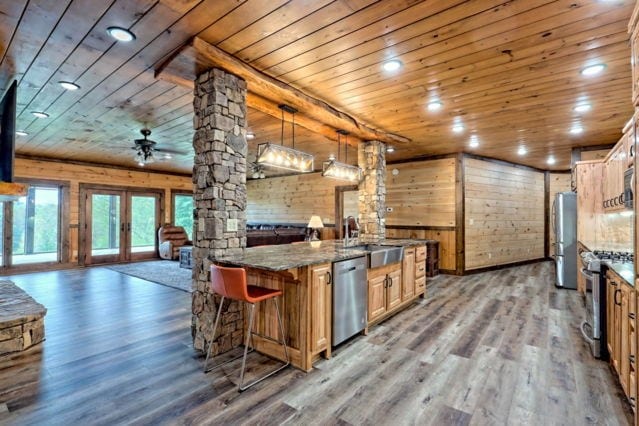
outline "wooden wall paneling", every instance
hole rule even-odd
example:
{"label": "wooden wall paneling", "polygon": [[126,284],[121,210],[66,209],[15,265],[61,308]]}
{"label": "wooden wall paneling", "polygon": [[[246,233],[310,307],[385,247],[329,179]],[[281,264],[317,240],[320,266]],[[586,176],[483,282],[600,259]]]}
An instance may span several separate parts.
{"label": "wooden wall paneling", "polygon": [[458,154],[456,159],[455,168],[455,191],[456,205],[455,210],[456,214],[455,246],[455,269],[457,274],[462,274],[466,268],[466,239],[465,224],[466,206],[465,199],[466,195],[465,184],[465,175],[466,171],[465,164],[465,156],[462,154]]}
{"label": "wooden wall paneling", "polygon": [[398,164],[388,164],[386,172],[386,206],[394,210],[386,213],[386,225],[437,226],[455,226],[455,169],[456,159],[453,157],[441,159]]}
{"label": "wooden wall paneling", "polygon": [[473,158],[464,158],[465,268],[469,270],[525,261],[544,257],[545,232],[544,227],[544,173]]}
{"label": "wooden wall paneling", "polygon": [[335,187],[340,185],[340,181],[322,177],[320,173],[309,173],[276,178],[247,180],[247,223],[274,223],[307,224],[311,216],[315,214],[320,216],[325,225],[335,223]]}
{"label": "wooden wall paneling", "polygon": [[554,252],[553,244],[555,241],[555,235],[553,231],[552,216],[552,206],[556,193],[571,191],[571,173],[549,173],[548,200],[549,206],[547,218],[549,224],[547,233],[548,247],[546,253],[546,257],[551,256]]}
{"label": "wooden wall paneling", "polygon": [[550,224],[550,210],[549,206],[550,202],[549,194],[550,180],[549,172],[547,170],[544,174],[544,237],[544,256],[547,258],[549,255],[549,238],[547,237],[550,232],[551,227]]}

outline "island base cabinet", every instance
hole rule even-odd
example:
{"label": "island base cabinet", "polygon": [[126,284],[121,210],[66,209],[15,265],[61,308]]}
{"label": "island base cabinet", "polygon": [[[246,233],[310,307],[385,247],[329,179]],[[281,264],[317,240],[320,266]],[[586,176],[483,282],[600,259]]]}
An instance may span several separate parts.
{"label": "island base cabinet", "polygon": [[[275,272],[254,268],[247,268],[247,277],[249,284],[283,291],[283,295],[278,299],[285,331],[288,351],[292,365],[304,371],[310,371],[314,360],[323,354],[326,358],[330,356],[331,339],[332,287],[330,279],[331,263],[307,266]],[[278,325],[275,304],[271,301],[259,303],[256,307],[253,331],[267,337],[255,336],[253,340],[257,351],[281,360],[285,359],[284,347],[276,342],[282,340]],[[244,328],[245,336],[248,325],[248,307],[246,307]]]}

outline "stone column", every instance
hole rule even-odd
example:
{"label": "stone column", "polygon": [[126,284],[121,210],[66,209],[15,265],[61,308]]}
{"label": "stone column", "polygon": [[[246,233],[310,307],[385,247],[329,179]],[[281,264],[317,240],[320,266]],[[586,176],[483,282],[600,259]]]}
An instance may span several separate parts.
{"label": "stone column", "polygon": [[362,179],[359,185],[359,197],[358,201],[359,209],[359,220],[360,230],[359,234],[361,242],[372,243],[379,242],[385,238],[385,214],[386,210],[385,201],[385,171],[386,167],[385,158],[386,147],[384,143],[379,141],[366,141],[360,143],[358,149],[358,160],[359,166],[362,170]]}
{"label": "stone column", "polygon": [[[246,128],[246,82],[238,77],[219,69],[212,69],[200,75],[195,82],[194,97],[194,132],[193,145],[195,153],[193,173],[195,212],[194,216],[193,278],[196,289],[192,296],[192,336],[195,349],[205,351],[212,338],[212,330],[219,299],[209,292],[210,266],[215,258],[227,255],[241,254],[246,246],[246,159],[247,155]],[[231,302],[222,317],[218,329],[218,337],[214,343],[214,354],[226,351],[241,344],[243,336],[243,317],[240,303]]]}

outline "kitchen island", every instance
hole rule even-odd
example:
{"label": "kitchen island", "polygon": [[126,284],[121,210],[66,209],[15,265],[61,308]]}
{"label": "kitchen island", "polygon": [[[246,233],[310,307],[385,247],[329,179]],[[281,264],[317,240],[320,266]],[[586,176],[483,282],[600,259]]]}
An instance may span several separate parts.
{"label": "kitchen island", "polygon": [[[330,240],[248,248],[243,255],[216,259],[216,263],[228,266],[238,266],[246,268],[248,282],[253,285],[282,290],[284,294],[279,300],[292,365],[308,372],[320,355],[330,359],[331,351],[332,306],[333,301],[332,284],[332,263],[367,256],[370,251],[362,246],[344,247],[342,240]],[[425,293],[425,240],[390,240],[383,241],[380,245],[404,247],[404,257],[401,261],[367,270],[368,300],[368,325],[382,320],[397,312]],[[276,317],[275,305],[269,302],[256,306],[254,331],[269,338],[254,337],[254,349],[279,359],[284,359],[284,348],[276,342],[281,339]]]}

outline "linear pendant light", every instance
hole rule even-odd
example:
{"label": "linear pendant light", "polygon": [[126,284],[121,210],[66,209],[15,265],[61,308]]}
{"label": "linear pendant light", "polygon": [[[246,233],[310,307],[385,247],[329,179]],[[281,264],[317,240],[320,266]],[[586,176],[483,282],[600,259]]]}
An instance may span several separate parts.
{"label": "linear pendant light", "polygon": [[[314,171],[314,156],[310,154],[294,149],[295,137],[294,138],[295,125],[295,117],[296,109],[287,105],[278,105],[282,112],[281,127],[281,144],[279,145],[269,142],[258,145],[257,164],[299,172],[304,173]],[[286,147],[283,145],[284,137],[284,112],[292,113],[292,147]]]}
{"label": "linear pendant light", "polygon": [[[323,163],[323,167],[322,176],[352,182],[359,182],[361,178],[361,168],[337,161],[339,160],[341,141],[341,135],[343,135],[347,138],[348,132],[340,129],[341,130],[337,130],[338,136],[338,154],[337,159],[331,158],[327,161]],[[345,161],[347,161],[348,149],[347,139],[346,139],[345,150]]]}

